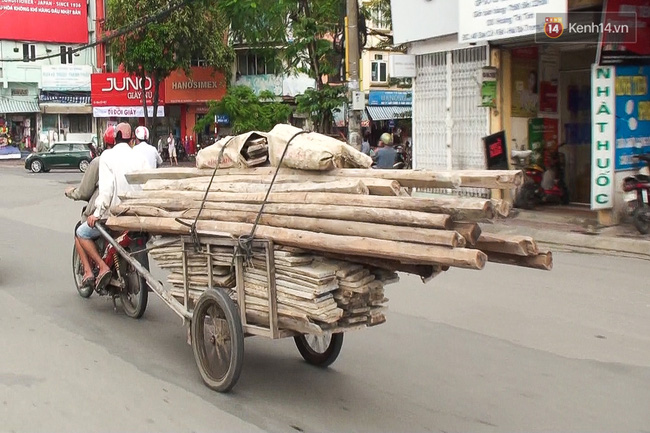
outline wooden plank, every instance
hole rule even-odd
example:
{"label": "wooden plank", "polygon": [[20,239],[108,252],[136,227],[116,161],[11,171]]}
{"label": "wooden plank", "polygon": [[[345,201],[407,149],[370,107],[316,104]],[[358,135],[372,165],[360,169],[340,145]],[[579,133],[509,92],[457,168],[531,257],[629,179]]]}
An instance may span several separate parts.
{"label": "wooden plank", "polygon": [[[358,178],[369,177],[394,180],[404,187],[413,188],[456,188],[461,186],[494,189],[504,189],[513,188],[523,183],[523,173],[519,170],[466,170],[444,171],[422,170],[381,170],[359,169],[336,169],[320,173],[317,173],[281,168],[278,174],[285,175],[311,175],[318,174],[324,176],[351,178]],[[161,168],[153,170],[146,170],[128,174],[127,179],[131,184],[143,183],[151,179],[183,179],[195,177],[205,177],[213,175],[214,169],[178,168]],[[218,169],[217,176],[270,176],[275,173],[276,167],[258,167],[250,169]]]}
{"label": "wooden plank", "polygon": [[481,228],[477,223],[473,223],[453,222],[452,229],[459,233],[466,241],[466,246],[475,246],[481,234]]}
{"label": "wooden plank", "polygon": [[[272,192],[326,192],[352,194],[370,194],[369,189],[361,180],[351,179],[337,180],[329,182],[312,182],[290,183],[274,184],[272,188]],[[225,183],[217,182],[210,185],[210,191],[218,192],[247,194],[266,193],[270,186],[266,184],[242,183]],[[179,186],[167,184],[162,185],[158,182],[151,181],[144,184],[142,189],[146,191],[158,191],[162,190],[185,191],[199,191],[204,193],[209,184],[207,183],[187,183]]]}
{"label": "wooden plank", "polygon": [[[416,198],[412,197],[399,197],[355,195],[354,200],[350,200],[350,196],[345,194],[318,192],[309,193],[301,192],[289,192],[285,193],[270,193],[268,199],[268,203],[275,203],[296,204],[300,203],[324,205],[336,205],[364,207],[397,209],[424,212],[450,214],[455,220],[470,221],[490,220],[495,216],[492,201],[483,199],[455,197]],[[150,198],[159,199],[160,206],[164,206],[165,201],[188,200],[203,200],[205,193],[198,191],[132,191],[124,194],[120,199],[143,199]],[[266,193],[243,193],[208,192],[206,201],[216,202],[262,203],[266,197]]]}
{"label": "wooden plank", "polygon": [[550,251],[545,251],[533,256],[524,256],[509,254],[494,252],[488,252],[488,260],[491,262],[526,267],[544,270],[552,270],[553,265],[552,254]]}
{"label": "wooden plank", "polygon": [[538,254],[538,246],[532,237],[524,236],[507,235],[499,234],[491,234],[483,233],[479,238],[476,247],[482,251],[487,252],[494,252],[524,256],[532,256]]}

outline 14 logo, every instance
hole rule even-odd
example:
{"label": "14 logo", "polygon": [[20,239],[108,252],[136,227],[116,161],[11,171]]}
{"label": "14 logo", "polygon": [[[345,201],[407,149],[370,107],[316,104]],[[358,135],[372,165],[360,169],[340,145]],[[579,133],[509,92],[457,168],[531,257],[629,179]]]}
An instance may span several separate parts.
{"label": "14 logo", "polygon": [[563,23],[561,17],[546,17],[545,19],[544,32],[548,38],[556,39],[558,38],[563,34],[564,28]]}

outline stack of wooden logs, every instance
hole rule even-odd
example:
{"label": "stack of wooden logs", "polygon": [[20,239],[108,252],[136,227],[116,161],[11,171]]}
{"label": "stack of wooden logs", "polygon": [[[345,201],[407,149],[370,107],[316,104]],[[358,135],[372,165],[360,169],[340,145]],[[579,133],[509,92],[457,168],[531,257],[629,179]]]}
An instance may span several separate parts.
{"label": "stack of wooden logs", "polygon": [[[285,317],[318,324],[323,328],[359,323],[374,324],[383,322],[384,285],[396,278],[395,272],[407,272],[430,278],[452,267],[482,269],[487,261],[549,270],[552,266],[552,253],[540,250],[532,238],[483,233],[480,225],[508,215],[511,207],[507,201],[447,196],[410,196],[404,188],[455,188],[460,186],[506,189],[514,188],[524,180],[521,171],[452,171],[442,172],[410,170],[337,169],[324,172],[308,172],[281,168],[266,203],[262,205],[275,171],[272,166],[244,169],[218,169],[212,180],[213,171],[187,168],[163,169],[134,173],[126,177],[130,183],[141,185],[141,190],[125,194],[120,205],[114,206],[107,224],[112,229],[133,230],[165,235],[187,235],[193,222],[199,234],[213,234],[237,237],[250,234],[257,221],[255,236],[272,240],[280,249],[276,251],[279,312]],[[264,262],[259,258],[254,260],[255,267],[245,269],[246,299],[250,300],[251,316],[258,317],[268,314],[265,286],[262,280],[266,271]],[[159,264],[171,271],[170,280],[176,288],[182,287],[180,250],[167,247],[151,253]],[[214,250],[211,254],[219,272],[213,279],[213,285],[234,286],[233,274],[229,270],[233,252]],[[206,259],[189,255],[190,288],[199,292],[207,285]]]}

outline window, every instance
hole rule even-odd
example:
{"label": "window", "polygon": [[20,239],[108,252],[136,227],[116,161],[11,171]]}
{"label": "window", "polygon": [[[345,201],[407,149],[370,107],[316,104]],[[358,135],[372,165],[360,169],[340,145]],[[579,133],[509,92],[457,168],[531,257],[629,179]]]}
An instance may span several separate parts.
{"label": "window", "polygon": [[86,151],[89,149],[83,144],[73,144],[72,146],[72,150],[77,152],[81,152]]}
{"label": "window", "polygon": [[266,57],[262,55],[248,52],[243,52],[237,54],[237,71],[239,75],[255,75],[276,74],[276,69],[275,58],[271,57]]}
{"label": "window", "polygon": [[23,60],[24,62],[35,61],[36,55],[36,46],[33,44],[23,44]]}
{"label": "window", "polygon": [[207,60],[193,58],[191,61],[191,66],[205,67],[208,66]]}
{"label": "window", "polygon": [[73,62],[73,58],[72,47],[67,47],[62,45],[61,47],[60,45],[60,52],[61,64],[72,64]]}
{"label": "window", "polygon": [[92,120],[91,116],[83,114],[79,115],[70,114],[68,115],[69,125],[69,133],[92,133]]}
{"label": "window", "polygon": [[377,29],[387,30],[391,28],[391,20],[390,15],[379,5],[370,7],[370,14],[371,26]]}
{"label": "window", "polygon": [[375,55],[374,59],[371,63],[371,82],[376,83],[388,83],[387,63],[384,59],[384,55]]}
{"label": "window", "polygon": [[53,151],[56,153],[68,152],[70,148],[68,144],[55,144],[53,147]]}

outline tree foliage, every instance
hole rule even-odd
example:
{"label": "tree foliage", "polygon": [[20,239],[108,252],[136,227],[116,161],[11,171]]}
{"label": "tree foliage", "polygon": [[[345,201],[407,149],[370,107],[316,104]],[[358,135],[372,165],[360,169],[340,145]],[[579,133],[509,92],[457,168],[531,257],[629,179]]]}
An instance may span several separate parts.
{"label": "tree foliage", "polygon": [[238,134],[250,131],[270,131],[276,124],[286,122],[291,114],[291,109],[288,105],[274,101],[275,95],[267,91],[263,92],[258,96],[248,86],[231,86],[222,101],[213,101],[209,103],[209,113],[199,121],[195,127],[196,132],[202,130],[213,122],[214,114],[227,114],[230,119],[233,133]]}
{"label": "tree foliage", "polygon": [[[306,112],[314,121],[317,130],[326,132],[331,124],[331,105],[341,103],[340,92],[333,90],[333,86],[327,84],[328,78],[338,74],[342,55],[335,50],[332,42],[335,34],[340,30],[345,10],[345,0],[219,0],[218,5],[230,21],[231,37],[233,41],[243,43],[260,52],[281,49],[281,62],[287,75],[303,71],[316,81],[316,88],[307,94],[297,98],[299,107],[310,107],[312,111]],[[323,105],[314,104],[319,100]]]}
{"label": "tree foliage", "polygon": [[[140,77],[143,89],[145,77],[150,77],[153,85],[153,94],[154,114],[151,124],[147,118],[146,92],[142,92],[142,103],[145,109],[145,118],[155,134],[157,105],[161,83],[175,70],[183,70],[189,73],[193,59],[200,58],[216,69],[225,71],[227,76],[234,58],[233,51],[228,45],[225,30],[227,26],[226,18],[213,0],[193,0],[180,7],[174,8],[162,19],[142,27],[123,37],[113,39],[109,47],[111,53],[116,62],[122,65],[125,71]],[[107,31],[118,29],[154,12],[170,6],[167,0],[107,0]]]}

